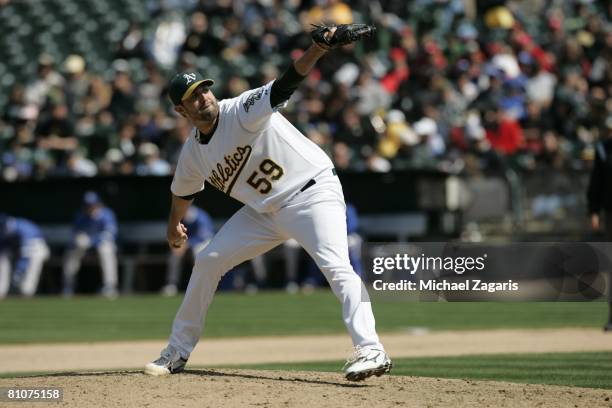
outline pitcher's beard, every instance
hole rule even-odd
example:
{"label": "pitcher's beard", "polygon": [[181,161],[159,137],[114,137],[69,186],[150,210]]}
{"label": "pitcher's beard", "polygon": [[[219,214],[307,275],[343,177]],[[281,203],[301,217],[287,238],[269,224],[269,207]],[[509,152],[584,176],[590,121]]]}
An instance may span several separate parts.
{"label": "pitcher's beard", "polygon": [[200,120],[205,122],[209,122],[213,121],[216,117],[218,113],[218,105],[214,105],[209,108],[204,109],[204,110],[199,112]]}

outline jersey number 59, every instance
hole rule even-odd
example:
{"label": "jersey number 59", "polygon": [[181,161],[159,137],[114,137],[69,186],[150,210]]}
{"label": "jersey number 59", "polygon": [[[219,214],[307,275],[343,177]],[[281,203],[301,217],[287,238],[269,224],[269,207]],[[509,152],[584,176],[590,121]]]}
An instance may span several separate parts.
{"label": "jersey number 59", "polygon": [[272,188],[272,182],[277,180],[284,175],[284,171],[280,166],[270,159],[264,159],[259,166],[259,170],[263,173],[260,177],[260,172],[254,171],[247,180],[247,183],[256,190],[262,194],[266,194],[270,192]]}

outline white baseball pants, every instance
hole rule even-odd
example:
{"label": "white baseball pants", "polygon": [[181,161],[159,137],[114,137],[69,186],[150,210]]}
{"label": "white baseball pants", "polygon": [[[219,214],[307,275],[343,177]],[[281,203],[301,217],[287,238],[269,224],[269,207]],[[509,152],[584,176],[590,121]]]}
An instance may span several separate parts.
{"label": "white baseball pants", "polygon": [[[117,289],[118,273],[116,249],[115,243],[111,241],[102,241],[96,247],[102,271],[103,285],[105,289]],[[91,242],[83,240],[81,243],[77,239],[77,244],[74,248],[70,249],[65,253],[63,266],[64,284],[64,291],[70,293],[74,290],[76,276],[81,266],[81,261],[85,254],[91,247]]]}
{"label": "white baseball pants", "polygon": [[2,252],[0,255],[0,299],[4,298],[8,294],[10,287],[11,273],[11,269],[10,260],[8,254]]}
{"label": "white baseball pants", "polygon": [[365,286],[350,265],[347,244],[346,211],[342,189],[339,179],[328,171],[316,178],[316,184],[306,190],[295,195],[278,211],[270,213],[259,213],[246,205],[230,218],[203,251],[198,254],[184,299],[175,318],[169,343],[187,359],[200,338],[206,314],[220,280],[225,273],[238,264],[255,257],[273,248],[289,238],[295,238],[317,263],[343,307],[343,320],[350,334],[354,345],[365,346],[372,345],[381,346],[375,330],[375,321]]}
{"label": "white baseball pants", "polygon": [[[171,285],[178,286],[181,279],[181,263],[187,251],[182,248],[180,249],[171,251],[168,258],[166,276],[166,285]],[[207,246],[210,240],[205,241],[195,246],[190,247],[194,259],[196,259],[198,253]]]}
{"label": "white baseball pants", "polygon": [[22,295],[29,297],[33,296],[36,292],[43,267],[44,262],[50,257],[50,251],[44,240],[40,239],[33,239],[21,249],[22,256],[29,258],[29,262],[19,287]]}
{"label": "white baseball pants", "polygon": [[[20,248],[20,256],[28,260],[27,266],[21,277],[17,280],[20,292],[23,296],[30,297],[36,293],[44,263],[49,257],[50,253],[48,246],[43,239],[31,239],[25,245]],[[0,298],[4,298],[8,293],[10,289],[11,273],[11,264],[8,255],[4,253],[0,255]]]}

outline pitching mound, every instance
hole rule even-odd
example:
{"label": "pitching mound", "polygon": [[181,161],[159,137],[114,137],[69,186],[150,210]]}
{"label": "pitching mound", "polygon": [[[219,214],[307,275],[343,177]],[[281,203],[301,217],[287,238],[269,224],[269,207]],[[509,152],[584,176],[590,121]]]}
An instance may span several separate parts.
{"label": "pitching mound", "polygon": [[[597,329],[564,328],[560,329],[519,329],[427,332],[417,335],[406,333],[385,333],[381,337],[392,358],[486,354],[569,352],[612,351],[612,343],[609,335]],[[58,372],[92,370],[101,371],[124,369],[140,369],[166,346],[166,341],[115,342],[52,344],[0,345],[0,372],[16,373],[21,372]],[[228,366],[269,363],[287,363],[321,361],[343,361],[351,352],[350,337],[342,335],[298,336],[278,336],[235,338],[203,339],[189,358],[189,367]]]}
{"label": "pitching mound", "polygon": [[[247,407],[397,407],[450,406],[534,407],[612,407],[610,391],[583,388],[427,378],[384,376],[380,378],[372,378],[362,383],[349,383],[338,373],[237,370],[190,370],[182,374],[164,377],[150,377],[134,371],[123,371],[92,373],[66,373],[15,379],[0,379],[0,386],[39,387],[61,386],[64,390],[64,402],[58,406],[71,407]],[[23,403],[11,403],[3,406],[23,407]]]}

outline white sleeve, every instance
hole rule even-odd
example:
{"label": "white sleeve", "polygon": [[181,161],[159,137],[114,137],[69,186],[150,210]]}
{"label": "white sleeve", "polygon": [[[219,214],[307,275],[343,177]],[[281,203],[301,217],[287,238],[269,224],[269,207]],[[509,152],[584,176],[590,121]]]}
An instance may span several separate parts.
{"label": "white sleeve", "polygon": [[238,116],[241,126],[250,132],[255,132],[264,127],[271,115],[286,104],[286,102],[272,109],[270,100],[271,88],[274,81],[272,81],[261,87],[252,90],[246,91],[236,98],[235,97],[236,108],[238,112]]}
{"label": "white sleeve", "polygon": [[174,195],[181,197],[191,195],[203,190],[205,185],[205,177],[198,168],[195,156],[195,146],[193,146],[193,139],[191,136],[185,143],[182,148],[177,165],[173,180],[171,186],[171,190]]}

